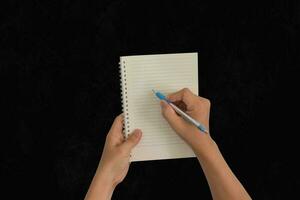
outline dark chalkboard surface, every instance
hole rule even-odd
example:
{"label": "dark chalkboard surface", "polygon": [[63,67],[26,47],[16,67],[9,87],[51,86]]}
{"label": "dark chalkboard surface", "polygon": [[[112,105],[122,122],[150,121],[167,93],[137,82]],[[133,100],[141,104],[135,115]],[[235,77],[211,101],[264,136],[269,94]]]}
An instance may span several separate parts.
{"label": "dark chalkboard surface", "polygon": [[[295,163],[299,146],[296,137],[299,133],[298,120],[296,108],[299,102],[294,95],[300,93],[297,87],[299,79],[295,69],[299,68],[300,1],[262,1],[258,3],[241,1],[237,4],[196,1],[91,1],[12,1],[0,7],[0,40],[1,114],[14,124],[4,122],[1,126],[0,151],[0,167],[1,195],[9,194],[12,198],[4,197],[0,199],[15,199],[19,197],[31,199],[83,199],[98,164],[107,132],[115,116],[121,112],[120,92],[118,64],[119,56],[126,55],[183,52],[199,52],[199,94],[211,100],[212,104],[210,129],[212,135],[232,169],[254,199],[292,199],[299,187],[299,165]],[[154,161],[133,163],[125,180],[116,188],[113,199],[211,199],[207,182],[196,159],[181,159],[177,160]]]}

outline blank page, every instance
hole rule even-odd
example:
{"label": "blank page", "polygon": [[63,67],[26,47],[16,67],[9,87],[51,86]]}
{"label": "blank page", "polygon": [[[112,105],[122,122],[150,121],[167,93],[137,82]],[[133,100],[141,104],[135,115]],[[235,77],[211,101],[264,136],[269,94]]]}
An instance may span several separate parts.
{"label": "blank page", "polygon": [[159,101],[152,91],[152,89],[159,91],[166,95],[177,91],[183,88],[189,88],[193,93],[198,95],[198,63],[197,53],[181,53],[177,54],[163,54],[151,55],[129,56],[124,56],[120,58],[120,63],[123,110],[125,117],[124,123],[126,137],[136,128],[141,129],[143,134],[140,143],[132,150],[131,161],[153,160],[162,159],[193,157],[195,156],[193,152],[190,148],[171,128],[167,122],[162,116]]}

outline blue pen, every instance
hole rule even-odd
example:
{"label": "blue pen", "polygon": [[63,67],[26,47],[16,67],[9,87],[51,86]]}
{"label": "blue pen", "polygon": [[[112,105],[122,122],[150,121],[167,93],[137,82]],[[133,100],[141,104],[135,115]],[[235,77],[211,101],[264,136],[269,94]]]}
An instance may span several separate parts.
{"label": "blue pen", "polygon": [[155,95],[161,100],[163,100],[167,102],[176,112],[177,113],[184,119],[194,125],[201,131],[204,133],[208,133],[208,130],[199,122],[188,115],[167,99],[163,94],[158,91],[152,90]]}

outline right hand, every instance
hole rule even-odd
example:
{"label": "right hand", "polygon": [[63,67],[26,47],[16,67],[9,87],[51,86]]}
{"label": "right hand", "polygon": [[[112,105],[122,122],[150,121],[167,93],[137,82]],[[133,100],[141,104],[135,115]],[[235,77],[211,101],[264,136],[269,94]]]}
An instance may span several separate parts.
{"label": "right hand", "polygon": [[[197,128],[193,125],[187,122],[175,112],[173,108],[169,104],[164,101],[161,101],[162,113],[164,117],[175,132],[188,144],[189,144],[196,154],[200,156],[204,155],[210,147],[215,146],[215,143],[210,136],[210,135],[202,132]],[[168,95],[167,99],[177,105],[181,103],[186,108],[185,112],[193,118],[202,123],[209,131],[209,124],[210,102],[208,99],[194,95],[189,89],[185,88],[179,91]]]}

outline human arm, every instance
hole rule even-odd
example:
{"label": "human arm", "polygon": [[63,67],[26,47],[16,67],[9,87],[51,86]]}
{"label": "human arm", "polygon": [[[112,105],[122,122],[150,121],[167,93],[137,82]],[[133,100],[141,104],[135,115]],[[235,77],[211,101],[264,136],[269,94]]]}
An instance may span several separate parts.
{"label": "human arm", "polygon": [[125,177],[128,171],[129,167],[129,163],[130,153],[133,147],[137,145],[140,140],[142,135],[141,130],[135,130],[125,141],[122,131],[123,119],[123,115],[118,115],[120,116],[116,117],[108,134],[107,135],[105,144],[101,159],[91,184],[85,197],[85,200],[106,200],[111,199],[113,192],[115,188]]}
{"label": "human arm", "polygon": [[[178,116],[169,104],[164,101],[161,101],[162,113],[165,118],[176,133],[192,148],[196,155],[203,170],[207,180],[214,200],[232,200],[251,199],[251,198],[242,185],[233,173],[223,157],[217,145],[209,134],[200,133],[200,131],[193,125],[188,123]],[[209,130],[209,122],[210,104],[209,100],[195,95],[188,89],[185,88],[175,93],[171,94],[167,97],[170,101],[182,106],[182,104],[186,113],[200,122]]]}

